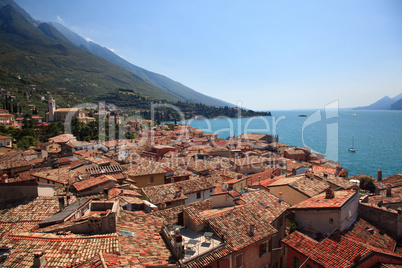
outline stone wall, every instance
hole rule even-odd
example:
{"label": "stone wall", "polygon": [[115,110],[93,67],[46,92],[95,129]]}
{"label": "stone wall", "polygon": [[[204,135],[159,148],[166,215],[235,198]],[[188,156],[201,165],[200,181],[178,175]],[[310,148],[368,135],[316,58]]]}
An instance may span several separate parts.
{"label": "stone wall", "polygon": [[377,205],[373,204],[360,203],[359,208],[359,215],[364,218],[377,225],[390,233],[400,238],[402,237],[402,210],[396,210],[383,207],[378,207]]}

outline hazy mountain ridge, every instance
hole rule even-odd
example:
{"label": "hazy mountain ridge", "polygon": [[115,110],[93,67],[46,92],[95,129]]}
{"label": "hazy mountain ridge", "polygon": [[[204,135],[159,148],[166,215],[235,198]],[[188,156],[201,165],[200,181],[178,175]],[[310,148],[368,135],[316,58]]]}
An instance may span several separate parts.
{"label": "hazy mountain ridge", "polygon": [[357,107],[353,109],[358,110],[402,110],[402,93],[401,93],[396,96],[392,98],[388,96],[385,96],[379,100],[367,106]]}

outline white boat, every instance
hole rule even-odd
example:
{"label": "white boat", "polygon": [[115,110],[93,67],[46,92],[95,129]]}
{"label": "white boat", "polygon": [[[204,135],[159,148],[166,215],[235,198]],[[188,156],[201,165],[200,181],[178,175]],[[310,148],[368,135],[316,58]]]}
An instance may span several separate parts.
{"label": "white boat", "polygon": [[354,147],[354,136],[352,136],[352,146],[347,150],[351,152],[356,152],[356,149]]}

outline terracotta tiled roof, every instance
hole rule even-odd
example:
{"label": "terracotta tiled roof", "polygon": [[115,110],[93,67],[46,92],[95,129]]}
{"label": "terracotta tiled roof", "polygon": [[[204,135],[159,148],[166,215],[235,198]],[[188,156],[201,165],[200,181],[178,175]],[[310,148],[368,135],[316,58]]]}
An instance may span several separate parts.
{"label": "terracotta tiled roof", "polygon": [[193,207],[197,209],[197,211],[203,211],[211,208],[211,199],[201,201],[197,202],[178,206],[170,208],[163,210],[152,212],[152,215],[163,218],[166,225],[171,226],[178,223],[178,214],[182,212],[183,212],[184,209],[189,207]]}
{"label": "terracotta tiled roof", "polygon": [[142,188],[143,193],[147,196],[149,201],[154,204],[156,205],[158,204],[170,202],[183,200],[187,199],[187,198],[184,193],[180,192],[180,190],[177,184],[175,183],[169,183],[171,184],[166,184]]}
{"label": "terracotta tiled roof", "polygon": [[[278,231],[269,223],[269,215],[265,214],[265,209],[256,206],[252,204],[248,204],[234,207],[230,210],[207,219],[209,225],[219,237],[223,235],[226,240],[234,250],[239,250],[270,236]],[[250,227],[250,223],[255,223],[255,230],[254,235],[250,236],[249,233]]]}
{"label": "terracotta tiled roof", "polygon": [[354,264],[354,259],[359,256],[363,258],[368,255],[371,251],[364,246],[354,242],[354,241],[339,234],[333,235],[319,243],[303,234],[296,231],[281,241],[290,247],[324,267],[335,267],[340,268],[345,267],[349,267]]}
{"label": "terracotta tiled roof", "polygon": [[0,241],[5,238],[8,234],[19,233],[29,231],[38,227],[38,223],[43,220],[57,212],[59,208],[58,203],[58,199],[55,197],[38,197],[33,199],[23,199],[19,201],[11,202],[4,202],[0,203]]}
{"label": "terracotta tiled roof", "polygon": [[265,211],[269,222],[271,223],[284,213],[286,209],[290,207],[290,205],[283,201],[279,202],[279,198],[268,192],[269,191],[262,190],[258,191],[244,193],[240,198],[247,203],[253,204],[255,206],[261,206]]}
{"label": "terracotta tiled roof", "polygon": [[391,236],[383,231],[382,229],[379,229],[363,219],[359,218],[353,225],[353,226],[349,228],[345,235],[350,238],[361,243],[366,243],[377,248],[388,251],[393,252],[395,248],[396,244],[396,238]]}
{"label": "terracotta tiled roof", "polygon": [[389,196],[387,196],[386,191],[381,191],[379,195],[369,196],[368,197],[368,203],[373,203],[378,204],[381,200],[384,204],[397,203],[402,203],[402,187],[391,188],[391,195]]}
{"label": "terracotta tiled roof", "polygon": [[98,185],[111,181],[115,181],[117,180],[113,177],[109,175],[102,175],[104,176],[96,177],[91,177],[82,181],[77,182],[73,184],[73,187],[78,191],[83,191],[95,186]]}
{"label": "terracotta tiled roof", "polygon": [[147,267],[151,266],[156,267],[176,267],[168,263],[168,261],[171,256],[170,252],[160,234],[162,228],[163,220],[160,218],[154,217],[141,213],[122,211],[117,224],[117,231],[119,234],[120,247],[122,260],[116,260],[121,265],[126,264],[126,266],[135,267]]}
{"label": "terracotta tiled roof", "polygon": [[270,188],[271,187],[282,185],[288,185],[293,188],[303,193],[309,197],[311,197],[321,193],[330,186],[327,183],[320,181],[317,179],[311,179],[307,178],[304,176],[292,176],[294,177],[281,178],[270,184]]}
{"label": "terracotta tiled roof", "polygon": [[[324,172],[318,172],[313,175],[317,176],[323,180],[325,180],[332,184],[337,186],[343,189],[351,189],[354,185],[354,183],[350,182],[348,179],[341,177],[336,176],[332,174],[328,174]],[[325,175],[326,174],[328,175]],[[326,176],[328,177],[325,177]]]}
{"label": "terracotta tiled roof", "polygon": [[27,161],[24,159],[18,159],[16,160],[1,160],[0,163],[0,169],[5,170],[5,169],[9,169],[21,167],[27,167],[32,165]]}
{"label": "terracotta tiled roof", "polygon": [[302,210],[307,209],[317,209],[336,208],[340,208],[349,200],[355,195],[357,194],[357,192],[353,190],[344,190],[340,191],[334,191],[334,198],[330,198],[326,199],[326,192],[303,201],[295,205],[294,205],[290,208],[291,210],[302,209]]}
{"label": "terracotta tiled roof", "polygon": [[321,166],[313,165],[313,170],[315,173],[318,172],[325,172],[329,174],[335,174],[336,170],[336,168],[331,167]]}
{"label": "terracotta tiled roof", "polygon": [[215,188],[216,185],[223,182],[225,180],[219,176],[213,175],[212,176],[202,177],[197,177],[187,180],[174,183],[177,186],[182,188],[184,194],[187,194],[196,192],[209,189]]}
{"label": "terracotta tiled roof", "polygon": [[60,168],[49,170],[32,173],[32,176],[40,178],[42,178],[54,181],[67,185],[69,184],[73,184],[74,182],[78,181],[78,175],[80,175],[80,173],[74,170],[70,170],[70,168],[68,167],[64,167]]}
{"label": "terracotta tiled roof", "polygon": [[344,235],[338,230],[320,242],[318,242],[297,231],[282,240],[283,243],[309,258],[313,261],[325,267],[350,267],[355,264],[355,259],[360,260],[372,253],[380,253],[389,255],[391,257],[399,259],[399,262],[402,262],[402,256],[393,252],[395,243],[394,239],[383,233],[379,230],[360,218]]}
{"label": "terracotta tiled roof", "polygon": [[49,141],[57,143],[66,143],[70,140],[72,139],[74,140],[76,139],[74,135],[70,134],[62,134],[51,138],[49,138]]}
{"label": "terracotta tiled roof", "polygon": [[90,236],[72,235],[60,235],[40,233],[23,233],[11,235],[1,243],[14,246],[12,250],[13,254],[2,264],[6,267],[32,267],[33,263],[33,253],[39,250],[43,251],[45,257],[47,261],[46,267],[70,267],[81,263],[90,259],[100,252],[116,254],[120,252],[119,247],[118,236],[115,234]]}
{"label": "terracotta tiled roof", "polygon": [[383,179],[382,182],[383,183],[387,185],[389,185],[393,188],[402,186],[402,174],[397,174],[390,176]]}

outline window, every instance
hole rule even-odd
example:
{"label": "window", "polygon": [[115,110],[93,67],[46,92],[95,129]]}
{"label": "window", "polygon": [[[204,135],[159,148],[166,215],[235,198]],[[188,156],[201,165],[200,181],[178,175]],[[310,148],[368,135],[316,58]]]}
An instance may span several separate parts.
{"label": "window", "polygon": [[333,218],[329,218],[329,223],[332,224],[334,223],[334,219]]}
{"label": "window", "polygon": [[300,259],[296,258],[298,257],[293,257],[293,266],[291,267],[295,268],[299,268],[300,266]]}
{"label": "window", "polygon": [[272,250],[272,240],[269,240],[268,248],[268,252],[271,252]]}
{"label": "window", "polygon": [[197,192],[197,199],[200,199],[201,197],[201,192]]}
{"label": "window", "polygon": [[243,256],[244,255],[240,254],[236,256],[235,259],[235,268],[239,268],[243,267]]}
{"label": "window", "polygon": [[264,242],[260,244],[259,249],[259,256],[261,257],[268,253],[268,242]]}
{"label": "window", "polygon": [[154,183],[154,177],[152,175],[150,178],[150,183]]}

